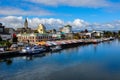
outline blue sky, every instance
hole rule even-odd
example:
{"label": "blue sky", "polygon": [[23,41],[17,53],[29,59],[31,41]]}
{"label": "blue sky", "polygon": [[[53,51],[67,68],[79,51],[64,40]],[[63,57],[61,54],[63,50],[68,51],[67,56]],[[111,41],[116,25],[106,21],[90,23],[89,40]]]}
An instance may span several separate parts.
{"label": "blue sky", "polygon": [[[74,26],[74,28],[81,28],[87,26],[87,28],[88,28],[92,27],[88,25],[96,26],[94,27],[97,28],[98,26],[100,30],[101,29],[103,29],[105,27],[101,27],[101,28],[99,27],[102,26],[108,25],[108,29],[120,29],[119,27],[120,13],[120,0],[0,0],[0,14],[1,22],[8,26],[14,26],[14,24],[16,22],[6,21],[5,22],[6,17],[8,19],[10,18],[18,20],[18,22],[22,23],[21,21],[24,21],[24,17],[25,19],[27,17],[29,20],[29,22],[34,19],[38,18],[37,21],[36,25],[39,23],[42,23],[48,24],[50,21],[52,17],[53,21],[52,24],[54,24],[53,22],[57,21],[59,18],[58,22],[59,21],[62,21],[62,23],[59,24],[59,22],[57,24],[55,23],[55,26],[59,26],[61,25],[62,26],[69,23],[70,24]],[[48,21],[49,22],[45,22],[44,21],[46,18]],[[22,18],[20,22],[20,20],[19,20],[20,16]],[[8,22],[11,22],[10,25],[8,25]],[[20,27],[20,24],[19,26],[15,26],[16,27]],[[42,22],[41,22],[41,18],[42,20],[43,22]],[[30,25],[32,28],[33,26],[32,24],[32,26]],[[77,23],[78,25],[74,24]],[[15,25],[17,25],[16,23]],[[107,26],[105,28],[106,28]]]}

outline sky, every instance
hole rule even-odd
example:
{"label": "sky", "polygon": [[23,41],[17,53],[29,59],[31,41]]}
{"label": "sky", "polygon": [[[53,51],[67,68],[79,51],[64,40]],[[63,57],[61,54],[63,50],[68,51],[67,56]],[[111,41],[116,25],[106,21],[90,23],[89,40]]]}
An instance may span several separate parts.
{"label": "sky", "polygon": [[29,27],[33,28],[34,30],[39,24],[43,24],[45,25],[47,29],[53,29],[53,28],[57,29],[64,26],[68,24],[72,26],[73,30],[82,30],[86,29],[91,30],[120,30],[120,0],[0,0],[0,23],[4,23],[2,24],[7,27],[11,27],[16,29],[22,27],[23,27],[23,25],[26,17],[28,19]]}

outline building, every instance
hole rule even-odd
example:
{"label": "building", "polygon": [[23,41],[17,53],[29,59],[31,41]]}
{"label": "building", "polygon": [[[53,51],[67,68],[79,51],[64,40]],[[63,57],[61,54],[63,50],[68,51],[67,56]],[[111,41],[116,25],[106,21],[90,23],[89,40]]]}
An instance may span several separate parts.
{"label": "building", "polygon": [[47,30],[47,33],[54,34],[58,33],[57,32],[56,29],[51,29],[53,30]]}
{"label": "building", "polygon": [[17,28],[17,31],[15,32],[20,33],[30,33],[34,31],[32,29],[28,27],[28,21],[29,20],[25,19],[24,26],[23,28]]}
{"label": "building", "polygon": [[68,25],[64,26],[62,29],[62,33],[72,33],[72,26]]}
{"label": "building", "polygon": [[0,23],[0,36],[2,39],[3,40],[10,40],[12,37],[10,33],[5,31],[5,26],[2,25],[2,23]]}
{"label": "building", "polygon": [[17,32],[14,30],[16,29],[10,28],[5,28],[5,32],[8,33],[10,33],[12,35]]}
{"label": "building", "polygon": [[[20,42],[24,42],[34,44],[37,42],[44,41],[52,40],[56,40],[61,39],[61,34],[55,32],[57,31],[54,29],[49,32],[46,31],[46,27],[42,24],[39,24],[37,28],[38,29],[31,33],[21,33],[17,34],[18,40]],[[26,23],[25,25],[27,25]],[[27,26],[26,27],[27,29]]]}
{"label": "building", "polygon": [[27,34],[29,33],[26,33],[22,34],[17,34],[18,40],[20,42],[26,42],[27,43],[28,42],[32,44],[36,43],[37,42],[51,40],[52,38],[52,34],[43,34],[37,33],[33,33]]}
{"label": "building", "polygon": [[65,38],[63,39],[73,39],[73,35],[74,35],[72,31],[72,26],[68,25],[64,26],[64,27],[59,29],[62,33],[62,34]]}
{"label": "building", "polygon": [[0,23],[0,34],[5,33],[5,26],[2,25],[2,23]]}
{"label": "building", "polygon": [[27,19],[25,19],[24,26],[25,29],[28,29],[28,23]]}
{"label": "building", "polygon": [[104,34],[103,31],[93,31],[92,30],[91,35],[92,38],[103,37]]}
{"label": "building", "polygon": [[94,31],[90,32],[85,32],[79,33],[80,37],[83,38],[98,38],[103,37],[103,34],[105,34],[101,31]]}
{"label": "building", "polygon": [[46,28],[43,24],[39,24],[37,29],[38,33],[42,34],[46,34]]}
{"label": "building", "polygon": [[59,31],[53,34],[52,35],[53,40],[57,40],[64,39],[61,32]]}

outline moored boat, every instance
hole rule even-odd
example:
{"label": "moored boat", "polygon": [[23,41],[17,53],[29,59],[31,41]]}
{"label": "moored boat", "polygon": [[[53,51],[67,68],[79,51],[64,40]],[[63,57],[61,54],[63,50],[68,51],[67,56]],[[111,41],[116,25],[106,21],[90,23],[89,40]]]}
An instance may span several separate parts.
{"label": "moored boat", "polygon": [[31,47],[30,46],[26,47],[25,47],[19,52],[21,53],[34,54],[38,54],[47,50],[43,47],[37,46],[38,45]]}
{"label": "moored boat", "polygon": [[52,46],[51,49],[51,51],[58,51],[62,50],[61,46]]}

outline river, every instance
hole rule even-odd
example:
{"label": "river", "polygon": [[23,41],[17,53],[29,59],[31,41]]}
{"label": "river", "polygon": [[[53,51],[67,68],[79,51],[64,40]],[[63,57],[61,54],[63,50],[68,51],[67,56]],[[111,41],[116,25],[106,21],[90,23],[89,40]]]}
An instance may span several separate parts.
{"label": "river", "polygon": [[105,42],[97,44],[82,45],[77,47],[65,49],[59,52],[48,53],[31,56],[16,57],[12,58],[2,59],[0,61],[0,80],[120,80],[120,41],[116,39],[116,40]]}

